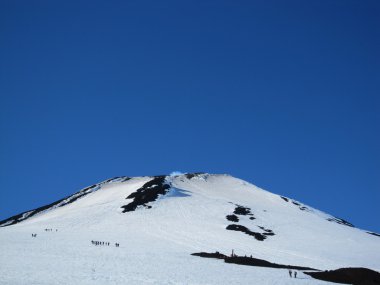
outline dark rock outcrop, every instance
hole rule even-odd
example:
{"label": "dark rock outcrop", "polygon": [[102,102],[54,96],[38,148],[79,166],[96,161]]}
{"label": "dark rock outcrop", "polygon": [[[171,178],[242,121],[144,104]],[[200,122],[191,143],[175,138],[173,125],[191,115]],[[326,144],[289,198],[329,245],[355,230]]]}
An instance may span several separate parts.
{"label": "dark rock outcrop", "polygon": [[332,282],[345,284],[364,285],[373,285],[380,284],[380,273],[366,268],[340,268],[340,269],[328,271],[318,272],[303,272],[306,274],[316,279]]}
{"label": "dark rock outcrop", "polygon": [[133,201],[126,205],[121,207],[123,209],[123,213],[128,212],[135,211],[137,207],[142,206],[149,209],[151,206],[147,204],[156,200],[161,195],[165,195],[170,190],[170,185],[166,183],[166,176],[155,176],[154,178],[146,183],[140,188],[134,192],[129,195],[126,199],[133,199]]}

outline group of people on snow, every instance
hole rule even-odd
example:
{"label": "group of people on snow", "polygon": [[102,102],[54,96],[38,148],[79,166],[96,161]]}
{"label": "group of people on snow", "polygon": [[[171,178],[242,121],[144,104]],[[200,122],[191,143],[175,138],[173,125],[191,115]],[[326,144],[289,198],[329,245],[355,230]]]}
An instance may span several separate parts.
{"label": "group of people on snow", "polygon": [[[103,245],[110,246],[110,242],[99,241],[95,241],[93,240],[90,242],[94,245]],[[118,247],[119,247],[120,244],[119,243],[115,243],[115,246]]]}
{"label": "group of people on snow", "polygon": [[290,278],[292,278],[292,274],[293,272],[294,278],[297,278],[297,271],[295,271],[289,270],[289,274]]}
{"label": "group of people on snow", "polygon": [[[48,232],[52,232],[54,230],[50,228],[51,229],[46,228],[45,231]],[[55,229],[56,232],[59,230]]]}
{"label": "group of people on snow", "polygon": [[[53,232],[53,229],[49,228],[45,228],[44,231],[47,232]],[[36,233],[32,233],[32,237],[37,237],[37,234]],[[55,232],[59,231],[57,230],[59,229],[55,229]]]}

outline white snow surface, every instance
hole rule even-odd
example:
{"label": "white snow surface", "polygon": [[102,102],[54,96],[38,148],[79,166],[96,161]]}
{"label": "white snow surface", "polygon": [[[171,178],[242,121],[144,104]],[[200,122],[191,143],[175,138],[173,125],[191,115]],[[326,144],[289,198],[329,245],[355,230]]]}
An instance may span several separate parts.
{"label": "white snow surface", "polygon": [[[329,284],[304,275],[300,270],[298,279],[290,279],[287,270],[228,264],[220,260],[190,256],[196,252],[219,252],[229,254],[233,248],[238,255],[249,255],[275,263],[311,267],[325,270],[346,267],[364,267],[380,271],[380,238],[369,234],[362,230],[326,220],[330,215],[304,205],[308,209],[303,211],[291,201],[287,202],[279,196],[261,189],[245,181],[226,175],[202,174],[189,179],[185,175],[167,176],[166,181],[172,185],[169,193],[150,203],[151,208],[139,207],[135,211],[123,213],[121,207],[133,201],[125,198],[154,177],[141,177],[98,184],[97,189],[70,204],[44,211],[17,224],[0,228],[0,284],[20,285],[87,284],[262,284]],[[276,233],[262,242],[242,232],[226,230],[227,225],[234,224],[225,218],[236,209],[236,204],[250,208],[256,219],[250,221],[249,216],[238,216],[240,221],[235,224],[242,225],[255,232],[263,232],[259,225]],[[110,242],[110,246],[94,246],[90,240]],[[32,238],[32,233],[36,233],[38,237]],[[46,233],[45,228],[54,229]],[[121,247],[113,246],[117,241]]]}

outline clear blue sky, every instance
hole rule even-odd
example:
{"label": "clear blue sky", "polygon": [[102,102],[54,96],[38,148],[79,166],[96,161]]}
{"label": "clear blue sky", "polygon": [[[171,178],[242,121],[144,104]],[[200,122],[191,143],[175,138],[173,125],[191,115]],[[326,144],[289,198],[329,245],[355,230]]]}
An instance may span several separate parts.
{"label": "clear blue sky", "polygon": [[362,228],[380,232],[380,19],[380,2],[340,0],[308,1],[16,1],[0,1],[0,219],[57,200],[86,186],[114,176],[131,176],[165,174],[176,170],[185,172],[200,171],[215,173],[228,173],[251,182],[270,191],[291,197],[347,220]]}

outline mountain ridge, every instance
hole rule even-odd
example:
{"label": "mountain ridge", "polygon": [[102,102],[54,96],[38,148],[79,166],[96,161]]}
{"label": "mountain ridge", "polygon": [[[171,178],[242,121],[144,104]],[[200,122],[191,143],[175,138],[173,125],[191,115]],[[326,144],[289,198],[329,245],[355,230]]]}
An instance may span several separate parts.
{"label": "mountain ridge", "polygon": [[[0,233],[0,274],[11,284],[23,284],[24,278],[31,278],[37,284],[44,284],[41,276],[48,276],[46,284],[60,284],[69,275],[78,274],[85,280],[81,284],[97,283],[124,284],[174,283],[189,284],[227,284],[234,280],[239,284],[254,282],[262,284],[272,284],[280,281],[286,268],[317,268],[323,270],[354,267],[365,267],[376,271],[380,270],[380,238],[375,234],[356,228],[351,224],[293,199],[269,192],[245,181],[227,174],[190,173],[184,174],[132,177],[123,176],[111,178],[85,188],[61,200],[39,208],[16,215],[1,222]],[[284,265],[282,269],[267,268],[258,270],[251,266],[247,268],[195,257],[190,254],[201,252],[232,252],[238,254],[242,264],[263,260],[269,264]],[[298,281],[304,284],[316,284],[309,275],[301,275],[304,281]],[[23,277],[10,273],[21,266],[25,267]],[[63,272],[54,275],[48,271],[63,267]],[[82,276],[82,272],[93,272],[99,272],[92,280],[93,273]],[[117,250],[107,246],[118,243]],[[20,251],[26,256],[21,259],[17,257]],[[245,257],[254,255],[252,259],[246,261]],[[27,260],[33,260],[32,266]],[[114,282],[106,278],[115,278]]]}
{"label": "mountain ridge", "polygon": [[[165,180],[165,183],[170,186],[170,178],[183,176],[189,179],[199,176],[224,176],[233,177],[232,175],[224,173],[225,174],[212,174],[204,172],[193,172],[195,173],[171,174],[167,175],[141,176],[132,177],[128,176],[116,176],[86,187],[70,195],[46,205],[22,212],[0,221],[0,227],[9,226],[23,221],[46,210],[52,209],[56,207],[61,207],[71,203],[95,191],[100,190],[102,185],[112,183],[121,183],[129,180],[133,178],[152,178],[152,180],[159,179]],[[279,195],[283,200],[291,203],[297,206],[299,206],[300,210],[308,210],[312,208],[293,199],[280,195]],[[346,220],[333,216],[328,220],[341,224],[353,227],[356,227]],[[160,191],[154,199],[157,199],[158,195],[165,195],[164,191]],[[367,232],[374,235],[378,235],[376,232]],[[137,207],[142,205],[136,205],[133,210]],[[264,191],[268,192],[268,191],[258,188]],[[271,192],[269,192],[275,195],[278,195]]]}

